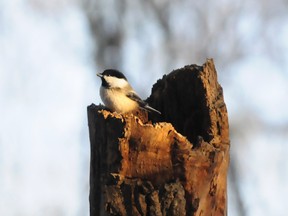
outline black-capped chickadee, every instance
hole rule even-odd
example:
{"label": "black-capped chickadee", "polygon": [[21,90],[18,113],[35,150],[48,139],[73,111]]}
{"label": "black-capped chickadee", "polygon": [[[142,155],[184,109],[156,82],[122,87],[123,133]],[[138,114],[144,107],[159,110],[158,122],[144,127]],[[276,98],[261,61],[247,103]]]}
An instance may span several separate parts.
{"label": "black-capped chickadee", "polygon": [[125,113],[133,111],[139,108],[149,111],[158,112],[156,113],[161,114],[159,111],[149,106],[147,102],[143,101],[136,93],[128,82],[125,76],[120,72],[116,70],[112,69],[108,69],[101,73],[96,74],[102,79],[102,84],[100,88],[100,95],[102,100],[106,107],[112,111],[115,111],[119,113]]}

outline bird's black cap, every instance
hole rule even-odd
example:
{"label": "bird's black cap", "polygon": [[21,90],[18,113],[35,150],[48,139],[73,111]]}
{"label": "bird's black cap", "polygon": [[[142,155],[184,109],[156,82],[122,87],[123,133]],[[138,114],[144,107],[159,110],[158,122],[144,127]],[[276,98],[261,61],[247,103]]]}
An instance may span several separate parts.
{"label": "bird's black cap", "polygon": [[113,69],[109,69],[105,70],[102,74],[103,76],[105,75],[107,76],[111,76],[124,79],[127,80],[127,79],[120,71]]}

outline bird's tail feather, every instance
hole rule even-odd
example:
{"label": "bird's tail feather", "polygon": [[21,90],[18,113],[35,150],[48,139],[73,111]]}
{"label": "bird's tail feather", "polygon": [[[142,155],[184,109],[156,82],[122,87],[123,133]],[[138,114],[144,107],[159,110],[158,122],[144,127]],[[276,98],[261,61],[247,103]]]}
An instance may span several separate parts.
{"label": "bird's tail feather", "polygon": [[161,112],[153,108],[148,105],[145,105],[143,108],[148,111],[150,112],[152,112],[150,111],[155,112],[161,115]]}

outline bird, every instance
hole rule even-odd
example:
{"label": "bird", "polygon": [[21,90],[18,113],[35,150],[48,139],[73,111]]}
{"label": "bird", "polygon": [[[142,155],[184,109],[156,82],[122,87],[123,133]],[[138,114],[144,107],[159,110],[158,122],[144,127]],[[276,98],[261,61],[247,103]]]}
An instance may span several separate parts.
{"label": "bird", "polygon": [[102,83],[100,89],[100,96],[105,106],[112,111],[122,114],[126,113],[131,112],[138,109],[138,108],[146,110],[150,112],[154,112],[160,114],[161,112],[153,108],[146,102],[140,98],[131,86],[126,78],[123,73],[117,70],[113,69],[107,69],[100,73],[96,73],[101,79]]}

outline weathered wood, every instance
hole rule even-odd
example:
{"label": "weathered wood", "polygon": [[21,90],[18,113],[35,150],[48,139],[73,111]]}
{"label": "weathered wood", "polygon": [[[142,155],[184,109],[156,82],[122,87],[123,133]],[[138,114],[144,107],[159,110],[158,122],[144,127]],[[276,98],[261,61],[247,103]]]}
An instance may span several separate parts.
{"label": "weathered wood", "polygon": [[92,105],[88,107],[88,116],[91,148],[90,179],[90,215],[186,215],[209,215],[218,216],[227,214],[227,205],[226,184],[229,159],[229,137],[228,118],[221,87],[217,81],[217,74],[212,60],[208,60],[203,66],[191,65],[174,71],[166,75],[153,86],[152,93],[148,100],[151,106],[161,111],[162,115],[147,114],[141,111],[135,113],[122,115],[104,110],[101,106]]}

